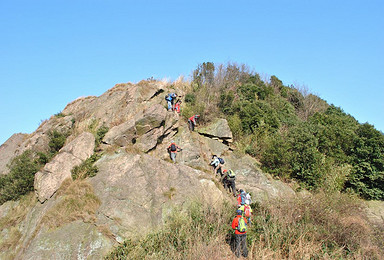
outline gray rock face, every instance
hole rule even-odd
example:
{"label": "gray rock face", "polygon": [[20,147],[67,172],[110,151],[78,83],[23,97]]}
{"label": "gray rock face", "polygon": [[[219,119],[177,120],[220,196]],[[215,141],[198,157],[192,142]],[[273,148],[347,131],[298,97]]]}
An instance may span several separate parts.
{"label": "gray rock face", "polygon": [[115,144],[122,147],[124,146],[131,145],[134,143],[134,139],[136,138],[136,133],[135,122],[134,120],[130,120],[128,121],[123,123],[110,129],[103,139],[103,142],[107,144],[111,145]]}
{"label": "gray rock face", "polygon": [[3,174],[7,174],[9,171],[7,164],[9,164],[11,160],[14,156],[16,152],[20,147],[23,142],[24,142],[28,135],[20,133],[11,136],[5,143],[0,146],[0,175]]}
{"label": "gray rock face", "polygon": [[82,162],[93,154],[95,139],[91,133],[85,132],[79,136],[60,150],[59,154],[54,157],[52,161],[45,165],[42,171],[37,172],[35,175],[35,179],[34,183],[36,194],[40,202],[42,203],[51,197],[55,193],[66,178],[71,178],[71,172],[72,168],[82,163]]}
{"label": "gray rock face", "polygon": [[121,153],[110,156],[104,156],[97,163],[100,172],[95,177],[90,180],[94,188],[96,194],[102,202],[98,212],[98,218],[97,225],[109,225],[111,232],[117,237],[125,237],[131,234],[137,233],[137,219],[146,224],[139,233],[144,233],[162,223],[163,219],[172,205],[180,204],[195,197],[199,194],[205,194],[210,197],[206,200],[213,200],[221,201],[225,198],[222,193],[211,180],[211,176],[199,171],[184,165],[175,165],[148,155],[129,154],[125,153]]}
{"label": "gray rock face", "polygon": [[167,114],[167,112],[165,108],[159,104],[155,104],[146,111],[145,111],[141,119],[136,120],[135,124],[136,130],[138,135],[142,135],[152,130],[152,129],[160,127],[161,125],[165,123],[165,119]]}
{"label": "gray rock face", "polygon": [[32,242],[31,244],[23,254],[22,259],[101,259],[109,252],[107,251],[112,245],[111,241],[98,231],[94,225],[86,223],[80,221],[76,221],[49,232],[40,232]]}
{"label": "gray rock face", "polygon": [[197,129],[196,131],[201,134],[203,134],[211,137],[216,138],[227,141],[228,142],[232,142],[233,136],[226,119],[218,119],[213,123],[206,127]]}
{"label": "gray rock face", "polygon": [[[237,156],[228,145],[232,140],[232,134],[225,119],[221,119],[204,128],[200,128],[195,132],[189,132],[186,120],[176,114],[165,109],[164,93],[175,91],[167,88],[166,83],[145,81],[137,84],[119,84],[98,97],[81,98],[69,104],[63,111],[64,117],[52,117],[24,140],[19,135],[9,142],[14,146],[0,147],[0,169],[13,157],[28,149],[43,151],[48,148],[48,134],[50,130],[71,131],[68,142],[51,161],[35,175],[35,190],[39,201],[28,212],[25,219],[17,226],[20,237],[16,250],[15,259],[100,259],[118,242],[131,235],[142,235],[162,224],[175,205],[183,205],[190,200],[201,199],[214,204],[235,199],[225,192],[213,175],[212,169],[209,164],[213,153],[225,159],[224,169],[232,169],[237,173],[236,186],[253,193],[253,200],[261,200],[276,197],[294,196],[294,192],[289,187],[261,172],[255,160],[248,156]],[[71,170],[94,153],[95,137],[86,131],[96,131],[103,124],[110,129],[103,138],[100,148],[105,153],[96,163],[99,170],[96,176],[89,179],[101,204],[96,213],[95,223],[85,223],[78,220],[53,230],[47,230],[42,220],[47,212],[64,200],[62,192],[56,192],[66,178],[71,178]],[[176,165],[170,162],[167,148],[172,140],[184,150],[177,154]],[[11,202],[0,206],[0,218],[17,206],[17,202]],[[0,236],[9,238],[12,227],[0,230]],[[13,151],[11,156],[5,157],[1,153],[7,149]],[[138,218],[142,226],[138,232],[137,227]],[[9,253],[0,253],[0,258]]]}

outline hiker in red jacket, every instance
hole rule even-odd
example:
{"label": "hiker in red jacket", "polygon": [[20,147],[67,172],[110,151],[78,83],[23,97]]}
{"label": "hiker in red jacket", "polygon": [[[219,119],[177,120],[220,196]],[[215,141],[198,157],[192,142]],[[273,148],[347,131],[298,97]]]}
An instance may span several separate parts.
{"label": "hiker in red jacket", "polygon": [[173,140],[167,149],[170,154],[170,157],[175,164],[176,162],[176,153],[182,150],[181,148],[176,145],[174,141]]}
{"label": "hiker in red jacket", "polygon": [[188,119],[189,127],[189,129],[192,131],[194,131],[194,127],[195,127],[197,122],[195,121],[200,117],[199,115],[195,115],[191,117]]}
{"label": "hiker in red jacket", "polygon": [[235,218],[233,219],[232,224],[232,229],[235,230],[235,241],[234,248],[236,257],[239,257],[241,252],[242,256],[247,257],[248,254],[247,245],[246,235],[247,231],[247,223],[246,219],[242,216],[242,212],[241,210],[237,210],[237,214]]}
{"label": "hiker in red jacket", "polygon": [[180,111],[180,106],[182,102],[181,100],[178,100],[175,105],[174,107],[174,111],[176,111],[179,115]]}

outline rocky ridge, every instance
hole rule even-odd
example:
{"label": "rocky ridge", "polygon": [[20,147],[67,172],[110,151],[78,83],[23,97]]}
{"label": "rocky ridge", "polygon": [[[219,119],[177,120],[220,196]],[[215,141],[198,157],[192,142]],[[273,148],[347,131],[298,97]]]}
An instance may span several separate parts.
{"label": "rocky ridge", "polygon": [[[201,199],[211,203],[227,200],[231,201],[231,197],[226,193],[213,175],[209,163],[212,153],[225,157],[225,168],[232,169],[237,173],[237,186],[252,192],[254,199],[259,200],[275,197],[284,197],[295,196],[294,191],[288,186],[272,178],[260,170],[256,161],[251,157],[238,154],[231,147],[233,137],[225,119],[219,119],[206,126],[197,128],[195,132],[190,132],[185,121],[176,113],[167,111],[164,99],[166,93],[173,91],[167,83],[152,81],[144,81],[137,84],[119,84],[98,97],[79,98],[66,106],[61,117],[53,116],[30,135],[14,135],[0,147],[0,173],[7,174],[7,166],[12,158],[29,149],[36,151],[47,151],[49,139],[48,132],[54,130],[70,133],[65,145],[48,164],[35,175],[35,193],[38,200],[30,202],[25,208],[25,215],[12,227],[2,227],[0,244],[9,240],[17,233],[17,242],[8,250],[3,250],[0,254],[1,259],[11,256],[17,259],[40,259],[49,257],[57,259],[99,259],[125,238],[136,234],[136,218],[142,219],[145,224],[144,231],[148,231],[160,226],[173,206],[182,204],[189,200]],[[78,217],[52,228],[46,222],[47,214],[58,207],[64,200],[63,194],[60,190],[67,179],[71,179],[71,169],[83,162],[95,152],[95,131],[103,126],[109,129],[97,147],[97,152],[103,155],[95,164],[99,170],[96,176],[83,181],[90,186],[100,203],[90,218]],[[0,219],[7,219],[17,208],[22,207],[22,202],[9,201],[0,206]],[[177,155],[177,164],[171,163],[166,148],[173,139],[184,150]],[[178,93],[183,94],[181,89],[177,89]]]}

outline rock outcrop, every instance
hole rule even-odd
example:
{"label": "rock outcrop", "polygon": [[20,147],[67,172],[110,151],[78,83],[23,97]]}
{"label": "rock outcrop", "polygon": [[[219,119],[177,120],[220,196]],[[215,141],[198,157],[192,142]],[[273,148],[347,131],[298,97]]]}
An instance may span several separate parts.
{"label": "rock outcrop", "polygon": [[28,136],[27,134],[18,133],[11,136],[5,143],[0,146],[0,175],[2,174],[6,174],[9,172],[9,168],[7,166],[10,162],[13,157],[14,157],[15,151],[17,151]]}
{"label": "rock outcrop", "polygon": [[71,178],[71,171],[74,167],[79,165],[94,153],[95,139],[91,133],[85,132],[79,136],[67,145],[63,147],[60,151],[52,160],[52,161],[46,164],[42,171],[37,172],[35,176],[35,191],[40,202],[43,202],[50,198],[58,189],[62,183],[67,178]]}
{"label": "rock outcrop", "polygon": [[[190,200],[199,199],[213,204],[234,200],[223,188],[214,175],[209,163],[213,154],[219,155],[225,158],[224,168],[234,170],[237,175],[237,186],[251,192],[254,200],[262,200],[274,197],[296,196],[293,190],[279,181],[273,179],[261,171],[256,160],[251,157],[237,154],[230,146],[233,138],[226,119],[220,119],[204,127],[198,126],[195,132],[188,131],[187,121],[176,113],[167,111],[163,94],[173,91],[165,82],[145,81],[138,84],[119,84],[98,97],[79,98],[66,106],[61,117],[52,117],[41,125],[35,132],[27,136],[16,136],[0,148],[0,170],[15,156],[28,149],[39,151],[47,151],[49,141],[49,132],[55,130],[69,134],[65,145],[51,161],[35,175],[35,188],[38,201],[31,204],[24,217],[20,217],[12,226],[0,231],[4,241],[12,237],[12,232],[17,232],[19,240],[14,249],[17,259],[101,259],[116,243],[120,243],[127,237],[137,233],[137,219],[140,219],[140,231],[141,235],[162,224],[175,205],[181,205]],[[81,217],[50,230],[44,220],[47,214],[64,200],[60,187],[65,186],[65,180],[71,177],[71,170],[92,155],[95,151],[95,139],[99,145],[96,149],[102,156],[95,164],[99,170],[96,176],[85,181],[93,187],[94,194],[101,203],[91,220],[82,222]],[[171,141],[175,141],[183,150],[177,154],[176,164],[171,163],[167,149]],[[0,206],[0,218],[5,218],[12,213],[12,208],[18,206],[18,202],[8,202]],[[103,137],[98,136],[98,130],[103,126],[108,130]],[[1,258],[10,252],[0,253]]]}

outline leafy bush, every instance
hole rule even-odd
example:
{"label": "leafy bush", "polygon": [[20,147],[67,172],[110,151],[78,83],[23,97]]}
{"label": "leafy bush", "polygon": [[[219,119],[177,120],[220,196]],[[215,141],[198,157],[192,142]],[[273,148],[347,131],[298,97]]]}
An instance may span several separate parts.
{"label": "leafy bush", "polygon": [[196,97],[195,94],[191,93],[187,93],[184,100],[186,101],[184,102],[191,103],[189,104],[194,105],[196,101]]}
{"label": "leafy bush", "polygon": [[253,204],[254,214],[254,219],[248,233],[248,242],[251,246],[250,258],[263,259],[266,254],[271,259],[361,259],[365,258],[378,260],[383,253],[383,249],[377,241],[381,241],[382,237],[376,235],[365,216],[361,202],[350,196],[337,193],[326,194],[319,193],[313,196],[299,199],[282,201],[271,201],[261,204]]}
{"label": "leafy bush", "polygon": [[99,158],[100,160],[101,155],[94,153],[92,156],[87,159],[81,164],[79,166],[75,166],[71,171],[73,180],[80,179],[84,179],[88,177],[92,177],[96,175],[98,171],[98,169],[94,164]]}
{"label": "leafy bush", "polygon": [[48,146],[49,144],[49,147],[51,155],[53,155],[57,153],[64,145],[67,137],[68,137],[68,133],[62,133],[56,130],[54,130],[48,133],[50,140]]}
{"label": "leafy bush", "polygon": [[35,173],[39,170],[42,165],[38,163],[36,159],[33,158],[33,154],[31,151],[27,151],[19,156],[15,157],[12,161],[10,165],[10,172],[6,175],[0,176],[0,205],[9,200],[16,200],[34,189],[34,177]]}
{"label": "leafy bush", "polygon": [[101,127],[97,129],[96,133],[95,140],[96,147],[100,145],[102,140],[107,132],[109,131],[109,128],[103,125]]}

